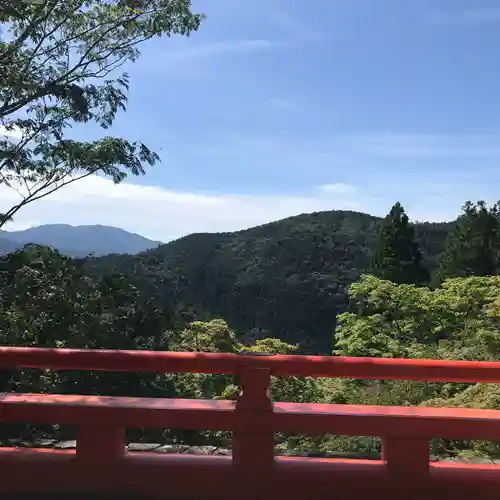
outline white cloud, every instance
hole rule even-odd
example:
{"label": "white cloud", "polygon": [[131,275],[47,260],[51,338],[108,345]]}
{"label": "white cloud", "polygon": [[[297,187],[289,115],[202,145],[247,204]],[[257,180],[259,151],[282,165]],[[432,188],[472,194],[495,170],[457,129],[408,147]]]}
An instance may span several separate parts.
{"label": "white cloud", "polygon": [[[119,227],[157,240],[168,241],[193,232],[215,232],[239,230],[302,213],[339,209],[362,211],[376,215],[385,215],[396,199],[401,201],[412,220],[450,220],[458,216],[459,208],[466,199],[489,199],[495,194],[493,189],[500,152],[500,141],[495,133],[488,135],[439,136],[415,134],[367,134],[301,139],[285,136],[246,136],[228,134],[207,136],[207,142],[196,150],[211,162],[228,159],[241,167],[269,171],[279,165],[286,165],[286,171],[274,170],[282,176],[303,170],[307,164],[308,177],[295,177],[294,185],[303,184],[303,191],[298,194],[279,193],[266,195],[229,193],[185,192],[129,182],[117,185],[99,176],[82,180],[24,208],[16,216],[11,229],[50,223],[85,224],[101,224]],[[445,170],[438,175],[430,170],[436,160],[463,158],[485,158],[479,172]],[[14,191],[0,185],[0,212],[10,208],[19,197]],[[341,178],[352,183],[353,172],[359,172],[355,184],[329,181]],[[398,169],[383,170],[393,155]],[[408,159],[407,169],[399,167],[404,159]],[[185,157],[186,163],[197,158]],[[490,161],[496,170],[489,170]],[[337,178],[334,172],[342,172]]]}
{"label": "white cloud", "polygon": [[[393,193],[387,196],[342,183],[325,184],[305,195],[272,195],[184,192],[165,189],[160,187],[135,184],[129,182],[116,185],[109,180],[101,177],[90,177],[78,181],[50,195],[23,208],[4,229],[17,230],[44,224],[59,223],[75,225],[99,224],[117,227],[140,234],[152,239],[166,242],[191,233],[233,231],[248,228],[300,214],[329,210],[351,210],[384,216],[397,198],[403,203],[412,220],[442,221],[454,219],[463,200],[446,199],[432,192],[422,191],[417,200]],[[9,208],[19,199],[19,195],[4,185],[0,185],[0,212]]]}
{"label": "white cloud", "polygon": [[320,186],[320,190],[327,193],[331,193],[339,195],[345,195],[352,194],[356,192],[356,188],[351,185],[343,183],[334,183],[332,184],[325,184]]}
{"label": "white cloud", "polygon": [[[335,209],[361,210],[354,199],[345,196],[340,200],[332,200],[330,196],[289,196],[283,195],[269,196],[230,194],[203,194],[173,191],[158,187],[127,183],[115,185],[109,180],[99,177],[90,177],[78,181],[50,195],[23,208],[5,229],[12,230],[48,223],[65,223],[74,225],[91,224],[100,224],[118,227],[161,241],[168,241],[193,232],[215,232],[232,231],[251,227],[301,213]],[[11,207],[19,195],[5,186],[0,186],[0,211]]]}

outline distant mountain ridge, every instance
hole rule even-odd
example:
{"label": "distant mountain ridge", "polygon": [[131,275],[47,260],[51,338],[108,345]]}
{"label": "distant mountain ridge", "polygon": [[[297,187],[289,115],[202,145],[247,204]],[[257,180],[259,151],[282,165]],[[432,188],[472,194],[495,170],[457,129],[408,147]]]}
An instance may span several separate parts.
{"label": "distant mountain ridge", "polygon": [[27,244],[31,243],[49,246],[56,249],[63,254],[73,257],[84,257],[91,253],[100,256],[119,253],[124,254],[136,254],[146,250],[155,248],[164,243],[157,241],[151,240],[140,235],[115,227],[99,225],[88,225],[74,226],[66,224],[49,224],[18,231],[10,231],[0,230],[0,253],[5,254],[16,250]]}

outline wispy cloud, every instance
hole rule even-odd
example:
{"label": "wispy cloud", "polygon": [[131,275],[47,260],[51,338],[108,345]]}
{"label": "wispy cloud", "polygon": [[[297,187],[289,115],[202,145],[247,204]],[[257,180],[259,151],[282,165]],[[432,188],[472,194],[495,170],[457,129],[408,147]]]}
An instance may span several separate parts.
{"label": "wispy cloud", "polygon": [[321,32],[318,28],[315,28],[307,24],[302,20],[298,19],[282,9],[274,11],[271,15],[271,19],[286,32],[287,36],[291,37],[294,41],[311,42],[317,42],[325,40],[326,38],[325,34]]}
{"label": "wispy cloud", "polygon": [[157,78],[174,77],[199,78],[213,75],[216,63],[229,59],[234,56],[243,57],[248,57],[274,50],[278,50],[286,47],[285,43],[279,40],[273,41],[263,38],[236,39],[200,42],[189,39],[185,40],[154,41],[157,45],[154,50],[144,53],[135,69],[138,75],[142,76],[154,73]]}
{"label": "wispy cloud", "polygon": [[161,57],[163,61],[187,62],[195,60],[211,58],[234,54],[259,52],[269,50],[278,47],[279,43],[274,43],[266,39],[244,39],[240,40],[229,40],[199,44],[187,45],[184,47],[168,52]]}
{"label": "wispy cloud", "polygon": [[331,184],[325,184],[320,186],[320,190],[326,193],[341,195],[346,195],[353,194],[357,191],[355,186],[344,183],[333,183]]}
{"label": "wispy cloud", "polygon": [[431,24],[446,25],[453,25],[476,26],[488,24],[500,23],[500,8],[478,8],[474,9],[454,11],[441,11],[433,13],[430,17],[429,20]]}
{"label": "wispy cloud", "polygon": [[339,135],[332,139],[336,146],[343,149],[355,150],[369,155],[389,158],[428,159],[440,160],[448,158],[491,158],[500,159],[500,136],[493,134],[449,134],[381,133]]}
{"label": "wispy cloud", "polygon": [[300,109],[300,105],[290,100],[282,98],[271,98],[270,103],[273,108],[290,111],[296,111]]}
{"label": "wispy cloud", "polygon": [[[313,137],[286,131],[280,134],[238,134],[227,131],[223,134],[210,133],[186,164],[196,162],[198,157],[213,165],[232,165],[229,173],[232,183],[246,178],[251,186],[260,183],[281,192],[289,187],[301,191],[310,189],[311,196],[323,199],[327,204],[354,200],[363,211],[383,215],[396,199],[400,199],[413,217],[422,220],[453,219],[466,199],[496,199],[495,185],[500,184],[500,138],[494,134],[446,135],[422,134],[367,133],[340,135],[317,134]],[[273,182],[266,184],[266,179],[286,178],[284,185]],[[355,186],[355,191],[341,184]],[[218,175],[222,175],[226,170],[222,167]],[[238,180],[232,172],[238,170]]]}
{"label": "wispy cloud", "polygon": [[367,160],[385,162],[390,160],[424,164],[435,161],[443,162],[447,161],[479,159],[500,162],[500,135],[492,134],[451,134],[387,133],[370,133],[325,135],[314,137],[291,137],[284,134],[274,135],[239,135],[227,131],[223,134],[210,136],[210,142],[204,150],[206,154],[230,157],[245,157],[249,155],[258,162],[259,157],[267,158],[271,164],[289,160],[298,164],[306,162],[312,167],[316,164],[323,167],[337,165],[347,168],[351,165]]}

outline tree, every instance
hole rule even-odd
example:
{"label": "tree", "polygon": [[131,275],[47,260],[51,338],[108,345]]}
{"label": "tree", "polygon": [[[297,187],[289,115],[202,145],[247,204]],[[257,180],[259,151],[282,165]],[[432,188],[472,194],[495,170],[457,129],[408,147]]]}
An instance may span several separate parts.
{"label": "tree", "polygon": [[335,332],[335,355],[386,357],[410,357],[452,359],[486,360],[497,359],[500,355],[500,276],[457,278],[444,281],[440,287],[435,289],[404,284],[400,285],[365,274],[361,280],[350,287],[350,298],[358,312],[340,314]]}
{"label": "tree", "polygon": [[[500,354],[500,276],[459,278],[446,280],[441,287],[434,289],[405,284],[399,285],[370,276],[364,276],[360,282],[352,285],[350,292],[351,299],[359,306],[357,314],[347,313],[341,315],[334,335],[338,346],[333,354],[349,356],[401,357],[427,359],[445,359],[498,361]],[[413,381],[354,381],[344,380],[336,387],[345,402],[353,404],[369,404],[398,405],[405,404],[444,407],[453,406],[498,409],[500,400],[498,384],[425,383]],[[499,447],[487,442],[456,442],[433,440],[431,448],[433,454],[461,453],[468,450],[491,456],[499,456]]]}
{"label": "tree", "polygon": [[125,110],[129,85],[128,74],[117,72],[124,63],[138,60],[140,43],[157,36],[187,35],[198,29],[203,16],[191,12],[191,0],[46,0],[42,1],[19,0],[0,3],[0,86],[0,127],[5,134],[0,133],[0,183],[18,191],[20,201],[0,215],[0,228],[25,205],[48,195],[64,186],[91,175],[100,174],[110,177],[117,184],[129,174],[143,175],[145,166],[155,164],[160,158],[142,143],[109,136],[93,141],[81,141],[69,138],[67,131],[72,125],[93,122],[103,129],[110,128],[119,110]]}
{"label": "tree", "polygon": [[[309,377],[298,377],[289,376],[285,377],[271,377],[270,391],[273,400],[278,401],[301,402],[314,402],[320,400],[321,396],[319,386],[315,378]],[[253,345],[239,348],[242,352],[255,353],[262,353],[292,355],[298,353],[299,346],[286,343],[276,338],[265,338],[256,341]]]}
{"label": "tree", "polygon": [[440,264],[441,266],[440,273],[441,277],[472,276],[486,276],[498,274],[500,267],[500,204],[496,203],[490,208],[482,201],[474,204],[469,201],[462,207],[463,213],[459,218],[453,232],[448,237]]}
{"label": "tree", "polygon": [[207,322],[198,321],[192,322],[186,326],[180,334],[179,343],[179,348],[183,351],[214,352],[235,352],[238,348],[235,334],[229,327],[225,321],[220,319],[215,319]]}
{"label": "tree", "polygon": [[371,271],[374,275],[397,283],[420,284],[429,281],[429,274],[424,266],[418,244],[415,240],[414,228],[410,225],[409,220],[401,204],[397,202],[392,208],[382,225]]}

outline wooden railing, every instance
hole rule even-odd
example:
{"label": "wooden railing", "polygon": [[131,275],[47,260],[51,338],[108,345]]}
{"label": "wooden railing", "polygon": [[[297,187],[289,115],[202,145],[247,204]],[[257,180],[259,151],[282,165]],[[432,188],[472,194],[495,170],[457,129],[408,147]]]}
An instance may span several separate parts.
{"label": "wooden railing", "polygon": [[[0,494],[24,493],[65,494],[80,492],[170,499],[313,498],[411,497],[500,498],[500,466],[429,462],[429,441],[434,438],[500,440],[500,411],[467,409],[288,403],[272,403],[268,393],[271,375],[354,378],[388,380],[414,380],[434,382],[500,382],[500,363],[293,356],[262,356],[198,353],[171,353],[139,351],[77,350],[0,347],[0,369],[27,368],[151,372],[187,372],[236,374],[243,390],[238,401],[200,400],[8,393],[0,395],[0,421],[39,424],[64,424],[77,427],[77,451],[9,448],[0,448]],[[196,456],[125,452],[125,428],[177,428],[233,431],[232,456]],[[373,436],[382,438],[382,461],[274,457],[275,432],[321,435]]]}

